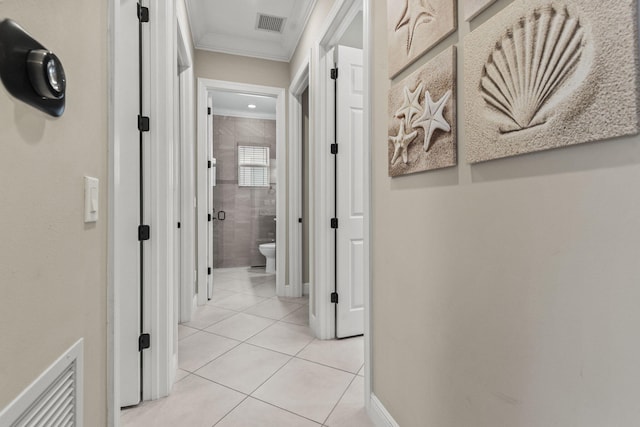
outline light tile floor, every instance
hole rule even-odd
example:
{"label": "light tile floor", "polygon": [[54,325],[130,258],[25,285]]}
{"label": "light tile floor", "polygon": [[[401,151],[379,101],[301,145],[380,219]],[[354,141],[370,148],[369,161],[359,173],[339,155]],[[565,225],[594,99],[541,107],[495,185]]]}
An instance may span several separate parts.
{"label": "light tile floor", "polygon": [[308,299],[279,298],[275,296],[275,275],[264,273],[264,269],[236,268],[214,270],[215,292],[207,305],[199,308],[192,321],[179,326],[179,367],[176,383],[170,396],[121,411],[121,425],[125,427],[309,427],[317,426],[338,427],[370,427],[374,425],[367,417],[364,407],[364,380],[363,376],[364,346],[362,337],[336,341],[317,341],[308,327]]}

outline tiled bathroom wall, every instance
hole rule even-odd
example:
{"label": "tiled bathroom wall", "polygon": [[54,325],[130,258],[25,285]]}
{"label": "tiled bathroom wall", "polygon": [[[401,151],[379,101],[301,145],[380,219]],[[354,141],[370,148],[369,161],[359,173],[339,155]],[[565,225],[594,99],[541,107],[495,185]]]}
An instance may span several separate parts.
{"label": "tiled bathroom wall", "polygon": [[271,176],[272,186],[266,188],[238,187],[238,164],[237,149],[238,145],[269,146],[271,167],[276,164],[276,120],[266,120],[220,116],[214,116],[213,152],[217,162],[216,178],[217,182],[213,190],[214,219],[220,211],[225,211],[226,220],[214,220],[214,268],[220,268],[265,265],[265,258],[259,253],[258,244],[275,241],[276,231],[276,191],[275,176]]}

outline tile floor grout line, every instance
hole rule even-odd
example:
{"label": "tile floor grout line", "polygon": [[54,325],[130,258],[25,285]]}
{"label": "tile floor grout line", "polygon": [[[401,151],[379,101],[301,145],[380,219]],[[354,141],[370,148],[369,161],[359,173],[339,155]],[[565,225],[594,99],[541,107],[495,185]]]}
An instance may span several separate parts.
{"label": "tile floor grout line", "polygon": [[259,385],[253,390],[249,394],[249,396],[254,397],[253,394],[274,376],[279,372],[287,365],[290,363],[293,358],[293,356],[289,356],[289,360],[288,360]]}
{"label": "tile floor grout line", "polygon": [[[188,371],[194,374],[196,374],[196,370],[197,371],[208,365],[212,362],[223,356],[228,353],[242,344],[242,342],[237,340],[233,340],[239,344],[233,346],[233,347],[222,353],[216,357],[210,360],[203,365],[199,367],[193,371]],[[183,369],[178,366],[179,369]]]}
{"label": "tile floor grout line", "polygon": [[320,426],[323,424],[306,416],[297,413],[292,411],[292,410],[287,409],[274,404],[267,401],[265,401],[252,395],[249,396],[249,397],[279,409],[307,420],[317,424]]}
{"label": "tile floor grout line", "polygon": [[236,389],[230,386],[203,376],[199,374],[194,372],[192,375],[197,376],[197,377],[212,383],[241,394],[245,395],[245,397],[249,397],[250,395],[243,391],[239,390]]}
{"label": "tile floor grout line", "polygon": [[358,375],[354,375],[354,376],[349,383],[334,406],[325,419],[322,424],[325,425],[337,407],[344,397],[351,386],[355,380],[357,376]]}
{"label": "tile floor grout line", "polygon": [[271,351],[275,353],[281,354],[287,356],[291,358],[295,358],[295,355],[294,355],[280,351],[265,347],[262,346],[257,344],[246,342],[245,343],[245,344],[265,350]]}
{"label": "tile floor grout line", "polygon": [[[278,321],[273,321],[273,323],[265,327],[252,335],[248,338],[244,340],[239,340],[235,338],[225,336],[218,333],[208,331],[204,331],[224,338],[233,339],[242,343],[250,344],[247,341],[255,336],[259,334],[268,328],[274,325]],[[266,319],[267,318],[260,318],[262,319]],[[274,320],[272,319],[267,319],[269,320]]]}
{"label": "tile floor grout line", "polygon": [[357,375],[357,372],[354,373],[354,372],[346,370],[345,369],[330,365],[301,357],[297,355],[296,354],[295,358],[301,360],[309,362],[317,365],[326,367],[334,369],[343,372],[354,375]]}
{"label": "tile floor grout line", "polygon": [[317,338],[313,337],[313,339],[308,343],[300,350],[293,356],[297,358],[298,354],[299,354],[303,351],[313,342],[317,340]]}
{"label": "tile floor grout line", "polygon": [[236,405],[224,415],[216,422],[210,427],[214,427],[217,425],[232,412],[237,408],[250,397],[248,395],[244,395],[246,396]]}

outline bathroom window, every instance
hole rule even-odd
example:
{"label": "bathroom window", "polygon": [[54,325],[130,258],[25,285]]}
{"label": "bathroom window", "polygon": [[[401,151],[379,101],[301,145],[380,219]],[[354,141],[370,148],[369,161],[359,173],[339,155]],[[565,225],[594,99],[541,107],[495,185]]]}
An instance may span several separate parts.
{"label": "bathroom window", "polygon": [[270,183],[269,178],[269,147],[253,146],[238,146],[238,185],[241,187],[269,187]]}

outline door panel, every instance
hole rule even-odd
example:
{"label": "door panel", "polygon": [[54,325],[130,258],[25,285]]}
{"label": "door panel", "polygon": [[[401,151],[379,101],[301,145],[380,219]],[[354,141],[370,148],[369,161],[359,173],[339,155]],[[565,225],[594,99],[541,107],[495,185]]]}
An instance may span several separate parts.
{"label": "door panel", "polygon": [[137,0],[126,0],[119,2],[116,37],[116,50],[119,60],[115,62],[114,79],[115,90],[114,97],[114,108],[117,118],[116,123],[123,124],[115,130],[115,148],[118,153],[119,167],[114,170],[114,177],[113,228],[115,232],[113,245],[114,283],[117,293],[119,340],[117,344],[119,351],[116,355],[119,359],[120,406],[124,407],[139,404],[141,396],[141,363],[138,341],[141,326],[140,253],[137,231],[140,219],[139,215],[140,195],[139,179],[140,169],[139,132],[135,124],[135,119],[139,112],[139,83],[138,42],[138,35]]}
{"label": "door panel", "polygon": [[341,338],[363,334],[364,330],[364,213],[364,178],[363,101],[363,55],[360,49],[338,46],[335,55],[338,68],[336,106],[336,122],[338,153],[336,177],[337,181],[337,212],[339,223],[336,240],[337,262],[337,290],[339,297],[337,308],[336,337]]}

